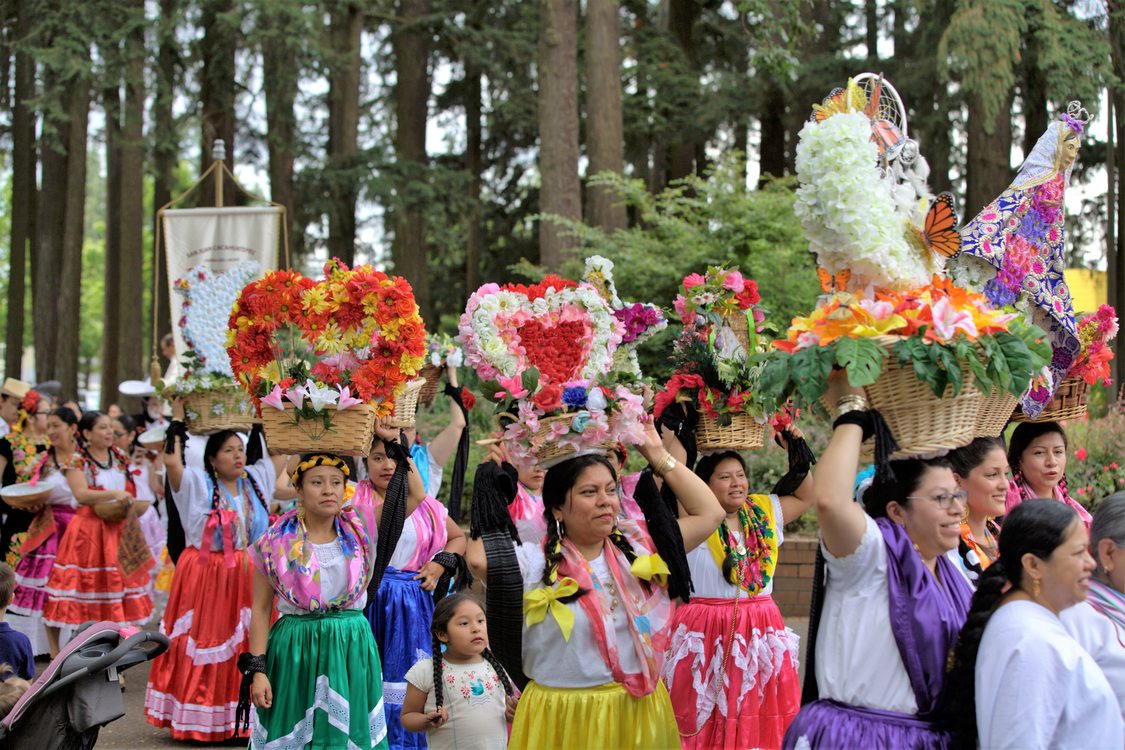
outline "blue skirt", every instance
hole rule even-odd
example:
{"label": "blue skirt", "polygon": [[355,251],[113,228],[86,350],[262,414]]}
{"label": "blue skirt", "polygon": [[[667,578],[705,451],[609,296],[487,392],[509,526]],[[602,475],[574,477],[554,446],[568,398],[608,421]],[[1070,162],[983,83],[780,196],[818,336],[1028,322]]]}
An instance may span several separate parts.
{"label": "blue skirt", "polygon": [[400,716],[406,692],[405,674],[416,662],[431,657],[431,642],[430,627],[434,606],[432,597],[414,578],[417,572],[397,570],[388,566],[374,601],[368,604],[365,613],[371,625],[382,661],[383,671],[383,695],[389,744],[392,749],[426,749],[426,734],[409,732],[402,727]]}

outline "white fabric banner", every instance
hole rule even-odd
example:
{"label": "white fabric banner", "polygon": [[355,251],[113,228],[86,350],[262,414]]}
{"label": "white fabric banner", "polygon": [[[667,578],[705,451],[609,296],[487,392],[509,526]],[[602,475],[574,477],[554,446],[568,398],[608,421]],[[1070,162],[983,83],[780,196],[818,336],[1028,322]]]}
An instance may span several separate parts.
{"label": "white fabric banner", "polygon": [[163,223],[168,292],[172,310],[173,330],[177,353],[185,351],[182,329],[178,323],[183,299],[175,290],[174,283],[191,268],[202,264],[216,273],[223,273],[235,264],[245,261],[257,261],[263,274],[277,268],[280,252],[281,207],[256,207],[168,209],[163,212]]}

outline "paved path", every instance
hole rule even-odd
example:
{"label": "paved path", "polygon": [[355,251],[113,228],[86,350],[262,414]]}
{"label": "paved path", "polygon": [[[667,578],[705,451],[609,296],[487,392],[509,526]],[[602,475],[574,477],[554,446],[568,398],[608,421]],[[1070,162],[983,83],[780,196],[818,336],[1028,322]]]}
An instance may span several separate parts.
{"label": "paved path", "polygon": [[[209,747],[200,743],[181,743],[172,741],[167,731],[154,728],[145,721],[143,713],[144,697],[144,687],[147,681],[150,665],[146,663],[126,671],[127,688],[125,692],[126,716],[104,727],[99,735],[97,748],[114,748],[126,750],[146,750],[152,748],[188,748]],[[802,680],[808,622],[807,618],[791,618],[787,623],[801,638],[802,653],[801,666]],[[231,741],[217,746],[239,747],[246,746],[244,742]]]}

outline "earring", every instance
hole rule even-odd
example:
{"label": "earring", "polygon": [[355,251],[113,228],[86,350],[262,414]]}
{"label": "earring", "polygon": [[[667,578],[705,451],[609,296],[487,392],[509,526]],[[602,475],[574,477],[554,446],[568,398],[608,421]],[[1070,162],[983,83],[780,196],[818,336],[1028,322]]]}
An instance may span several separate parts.
{"label": "earring", "polygon": [[1040,581],[1036,578],[1032,578],[1032,590],[1031,595],[1033,599],[1038,599],[1040,595],[1041,587]]}
{"label": "earring", "polygon": [[555,517],[556,534],[557,538],[562,539],[565,535],[565,530],[562,525],[561,520]]}
{"label": "earring", "polygon": [[920,554],[920,548],[918,544],[916,543],[912,543],[912,546],[914,550]]}

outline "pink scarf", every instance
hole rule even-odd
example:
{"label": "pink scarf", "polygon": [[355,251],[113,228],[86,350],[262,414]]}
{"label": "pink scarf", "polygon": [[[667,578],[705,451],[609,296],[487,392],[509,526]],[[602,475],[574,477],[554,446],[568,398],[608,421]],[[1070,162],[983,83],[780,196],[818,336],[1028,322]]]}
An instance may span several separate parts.
{"label": "pink scarf", "polygon": [[[617,681],[633,696],[642,697],[654,691],[660,678],[662,661],[669,635],[672,606],[665,587],[653,581],[647,588],[631,571],[629,563],[623,552],[608,539],[604,543],[603,555],[617,588],[617,598],[629,619],[631,642],[623,647],[634,649],[640,660],[642,672],[627,674],[621,665],[618,642],[608,595],[592,575],[589,564],[572,542],[564,538],[562,544],[563,559],[558,568],[558,577],[571,577],[586,593],[577,600],[590,621],[601,657]],[[628,519],[619,523],[619,527],[639,557],[655,554],[655,547],[643,523]]]}
{"label": "pink scarf", "polygon": [[[1026,500],[1035,499],[1030,488],[1022,479],[1010,480],[1005,512],[1009,513],[1018,505]],[[1061,483],[1054,488],[1054,498],[1059,501],[1069,506],[1075,510],[1089,532],[1092,521],[1092,516],[1083,506],[1074,500],[1064,491]]]}
{"label": "pink scarf", "polygon": [[547,523],[544,513],[544,506],[541,496],[534,495],[521,483],[517,483],[517,496],[508,506],[508,511],[522,542],[526,543],[541,544],[546,536]]}
{"label": "pink scarf", "polygon": [[[416,543],[410,559],[403,570],[418,571],[438,553],[443,550],[448,541],[448,532],[446,526],[447,509],[435,498],[428,495],[407,520],[413,523],[416,539]],[[384,502],[375,491],[369,480],[364,480],[358,484],[354,498],[356,504],[363,507],[377,507]]]}

